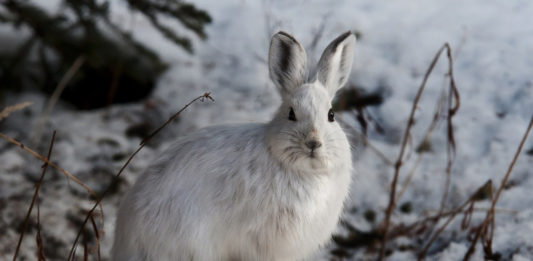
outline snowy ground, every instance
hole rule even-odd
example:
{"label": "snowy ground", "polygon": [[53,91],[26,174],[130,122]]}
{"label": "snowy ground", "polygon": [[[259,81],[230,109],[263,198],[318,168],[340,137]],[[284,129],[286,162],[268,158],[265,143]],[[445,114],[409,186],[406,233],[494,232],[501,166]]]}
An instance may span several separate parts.
{"label": "snowy ground", "polygon": [[[115,2],[116,21],[131,29],[135,36],[157,49],[172,66],[160,81],[150,100],[144,103],[115,106],[109,109],[86,112],[73,111],[61,103],[56,107],[48,124],[44,127],[41,142],[32,142],[40,113],[47,99],[41,94],[10,95],[6,102],[34,101],[31,108],[13,115],[2,123],[1,131],[45,153],[52,129],[58,132],[52,159],[84,181],[96,191],[102,191],[125,160],[138,146],[139,138],[125,135],[128,128],[141,124],[156,126],[191,99],[209,90],[217,102],[195,104],[135,158],[114,194],[104,200],[105,230],[102,254],[107,256],[112,240],[115,210],[120,198],[168,139],[205,126],[233,122],[267,121],[275,110],[280,100],[269,79],[266,61],[270,36],[279,30],[290,32],[306,47],[311,61],[316,61],[327,43],[341,33],[351,29],[359,34],[350,84],[371,92],[379,90],[386,96],[382,106],[368,108],[368,112],[384,130],[382,134],[370,128],[369,141],[392,161],[396,159],[413,100],[424,73],[437,50],[447,41],[452,46],[455,63],[455,77],[461,96],[461,107],[454,121],[457,154],[453,169],[447,210],[458,206],[490,178],[498,188],[533,113],[533,26],[533,4],[529,1],[384,1],[223,1],[201,0],[195,2],[212,15],[214,22],[208,29],[208,42],[195,41],[196,55],[190,56],[164,39],[138,16],[128,14],[122,5]],[[498,203],[493,248],[506,260],[533,260],[533,198],[529,191],[533,184],[533,155],[533,138],[530,138],[516,165],[508,185]],[[9,260],[13,253],[20,226],[33,193],[33,184],[39,177],[41,163],[7,142],[0,141],[0,260]],[[51,169],[42,188],[41,218],[48,260],[64,260],[83,214],[92,205],[84,190]],[[355,178],[345,220],[360,231],[374,231],[381,223],[388,200],[393,168],[368,147],[358,146],[354,153]],[[410,211],[394,211],[393,224],[409,224],[438,209],[445,185],[446,149],[445,122],[432,135],[430,152],[423,154],[412,181],[397,205],[412,206]],[[431,121],[436,102],[443,88],[447,86],[446,59],[442,56],[417,109],[413,137],[414,147],[420,142]],[[470,245],[467,232],[460,229],[461,215],[441,236],[429,253],[429,260],[461,260]],[[421,243],[416,238],[403,237],[392,240],[390,260],[414,260]],[[22,255],[34,260],[34,228],[23,241]],[[377,255],[368,248],[345,249],[354,261]],[[417,156],[416,152],[401,170],[399,191]],[[342,117],[353,128],[360,129],[350,111]],[[478,224],[484,217],[485,211],[476,211],[471,224]],[[483,260],[482,247],[478,245],[474,260]],[[487,208],[489,201],[478,201],[476,207]],[[316,259],[330,258],[329,251],[325,250]],[[311,44],[320,33],[316,46]],[[339,228],[340,235],[347,232]]]}

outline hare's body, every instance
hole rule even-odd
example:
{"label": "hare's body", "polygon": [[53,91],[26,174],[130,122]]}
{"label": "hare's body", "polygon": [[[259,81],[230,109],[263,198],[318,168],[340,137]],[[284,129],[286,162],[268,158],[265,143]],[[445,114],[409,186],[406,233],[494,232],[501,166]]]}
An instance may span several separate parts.
{"label": "hare's body", "polygon": [[255,260],[262,261],[301,260],[310,255],[329,239],[339,217],[350,185],[351,161],[350,147],[343,131],[335,121],[331,100],[336,91],[346,83],[351,66],[355,37],[349,33],[341,35],[327,47],[319,62],[314,80],[307,83],[305,51],[291,35],[281,32],[272,38],[269,57],[270,74],[284,101],[270,123],[211,127],[182,138],[170,147],[139,179],[123,201],[118,214],[113,255],[113,261],[152,261],[183,260],[208,261]]}
{"label": "hare's body", "polygon": [[[118,218],[115,247],[123,250],[115,255],[114,260],[299,260],[309,255],[321,244],[327,242],[337,222],[350,181],[349,158],[340,158],[332,163],[332,173],[321,171],[294,171],[286,169],[279,161],[270,155],[265,137],[265,124],[208,128],[181,139],[163,154],[163,160],[172,164],[158,169],[159,163],[154,164],[150,172],[140,178],[127,197],[126,208],[121,208]],[[345,155],[349,155],[349,146],[346,140],[341,141]],[[214,147],[221,140],[230,146]],[[236,158],[230,156],[236,152],[243,156]],[[194,169],[188,168],[193,161]]]}

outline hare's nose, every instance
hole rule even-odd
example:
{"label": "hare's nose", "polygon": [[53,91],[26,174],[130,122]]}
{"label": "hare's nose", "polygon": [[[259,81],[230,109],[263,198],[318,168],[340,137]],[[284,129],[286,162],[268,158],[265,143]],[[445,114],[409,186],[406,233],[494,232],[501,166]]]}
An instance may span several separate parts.
{"label": "hare's nose", "polygon": [[315,140],[312,140],[305,142],[305,144],[309,149],[314,150],[322,146],[321,142]]}

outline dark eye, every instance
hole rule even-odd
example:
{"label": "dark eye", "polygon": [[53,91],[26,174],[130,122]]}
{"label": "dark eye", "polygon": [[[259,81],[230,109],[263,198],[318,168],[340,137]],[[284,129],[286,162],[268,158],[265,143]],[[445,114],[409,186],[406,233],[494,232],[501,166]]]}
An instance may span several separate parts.
{"label": "dark eye", "polygon": [[330,122],[334,122],[334,112],[331,108],[328,113],[328,121]]}
{"label": "dark eye", "polygon": [[297,121],[293,108],[291,106],[288,119],[292,121]]}

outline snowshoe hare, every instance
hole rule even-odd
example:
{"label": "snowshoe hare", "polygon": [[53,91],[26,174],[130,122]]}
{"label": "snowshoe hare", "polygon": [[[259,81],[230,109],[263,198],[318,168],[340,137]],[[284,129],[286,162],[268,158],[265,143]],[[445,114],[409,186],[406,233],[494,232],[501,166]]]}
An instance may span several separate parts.
{"label": "snowshoe hare", "polygon": [[351,69],[355,43],[355,36],[348,32],[339,36],[326,48],[319,61],[316,71],[308,81],[306,51],[292,36],[280,31],[271,40],[269,55],[270,76],[282,97],[282,104],[271,122],[260,124],[249,124],[209,127],[178,139],[139,179],[123,200],[118,214],[112,261],[166,260],[203,261],[249,260],[258,261],[301,260],[313,254],[322,245],[328,242],[337,223],[351,182],[351,151],[346,135],[336,121],[331,106],[331,101],[337,91],[347,82]]}

